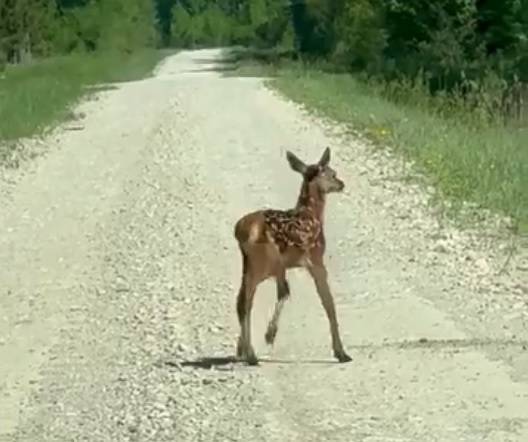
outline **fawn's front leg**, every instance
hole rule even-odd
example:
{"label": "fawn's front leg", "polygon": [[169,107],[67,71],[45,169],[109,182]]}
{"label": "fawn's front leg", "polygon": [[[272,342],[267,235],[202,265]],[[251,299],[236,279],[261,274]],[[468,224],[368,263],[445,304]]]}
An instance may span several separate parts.
{"label": "fawn's front leg", "polygon": [[320,263],[309,265],[308,270],[313,279],[319,296],[329,321],[334,355],[339,362],[348,362],[353,359],[345,352],[340,336],[334,301],[328,283],[327,271],[325,266],[321,261]]}

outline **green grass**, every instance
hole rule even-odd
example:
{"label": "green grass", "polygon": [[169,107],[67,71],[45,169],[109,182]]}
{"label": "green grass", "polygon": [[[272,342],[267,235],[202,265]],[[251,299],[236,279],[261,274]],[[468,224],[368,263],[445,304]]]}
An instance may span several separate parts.
{"label": "green grass", "polygon": [[[462,201],[512,217],[515,229],[521,232],[528,232],[528,128],[509,128],[499,125],[477,123],[466,111],[453,109],[450,117],[441,116],[432,104],[430,97],[420,97],[416,91],[410,91],[405,103],[396,102],[387,98],[380,88],[366,83],[349,74],[324,72],[320,69],[303,67],[291,62],[260,63],[260,75],[274,77],[270,82],[271,86],[293,100],[336,121],[348,124],[365,135],[378,146],[391,148],[413,162],[435,188],[443,200],[452,202],[455,210]],[[241,62],[239,71],[241,75],[259,75],[259,61],[253,60]]]}
{"label": "green grass", "polygon": [[104,54],[80,54],[51,58],[25,65],[8,67],[4,74],[0,73],[0,163],[2,155],[2,145],[7,141],[36,134],[58,122],[67,118],[71,107],[82,95],[88,92],[87,86],[103,83],[135,80],[147,76],[166,53],[162,51],[150,50],[143,50],[129,55],[108,53]]}

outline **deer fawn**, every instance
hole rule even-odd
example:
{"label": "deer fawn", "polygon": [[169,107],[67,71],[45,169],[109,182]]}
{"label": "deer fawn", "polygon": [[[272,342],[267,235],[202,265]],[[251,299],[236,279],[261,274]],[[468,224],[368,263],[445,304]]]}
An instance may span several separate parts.
{"label": "deer fawn", "polygon": [[273,345],[278,329],[278,323],[282,308],[290,293],[286,275],[287,269],[302,267],[306,268],[313,279],[319,296],[329,321],[334,355],[340,363],[351,361],[350,356],[345,352],[340,336],[334,303],[327,279],[327,271],[324,263],[325,241],[323,225],[326,194],[333,192],[341,192],[344,188],[344,183],[336,176],[336,172],[328,166],[330,159],[330,149],[326,148],[318,163],[307,165],[288,150],[286,156],[291,168],[302,175],[303,180],[296,207],[287,211],[270,209],[256,211],[245,215],[236,223],[234,233],[242,255],[242,280],[237,301],[237,312],[241,330],[237,346],[237,357],[245,359],[249,365],[258,365],[258,360],[251,343],[251,311],[254,297],[258,284],[271,277],[275,278],[278,298],[265,335],[266,344]]}

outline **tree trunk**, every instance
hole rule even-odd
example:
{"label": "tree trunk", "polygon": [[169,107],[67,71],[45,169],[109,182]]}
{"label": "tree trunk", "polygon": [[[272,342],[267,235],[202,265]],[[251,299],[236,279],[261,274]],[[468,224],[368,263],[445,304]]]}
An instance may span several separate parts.
{"label": "tree trunk", "polygon": [[26,63],[30,62],[32,58],[31,45],[31,41],[30,37],[29,32],[26,32],[21,40],[19,44],[18,51],[18,63]]}

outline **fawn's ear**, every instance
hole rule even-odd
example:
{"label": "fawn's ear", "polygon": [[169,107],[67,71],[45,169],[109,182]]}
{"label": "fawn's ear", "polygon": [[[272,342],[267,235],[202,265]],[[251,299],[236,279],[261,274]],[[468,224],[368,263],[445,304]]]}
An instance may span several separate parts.
{"label": "fawn's ear", "polygon": [[286,156],[291,168],[295,171],[303,175],[306,172],[307,168],[306,164],[290,151],[286,151]]}
{"label": "fawn's ear", "polygon": [[321,157],[318,163],[318,165],[322,167],[326,167],[329,163],[330,159],[330,148],[328,147],[327,146]]}

